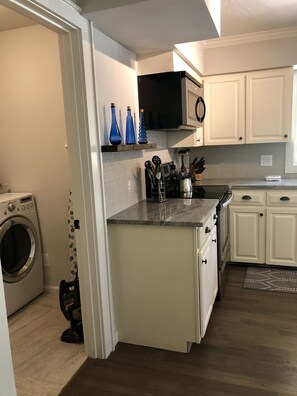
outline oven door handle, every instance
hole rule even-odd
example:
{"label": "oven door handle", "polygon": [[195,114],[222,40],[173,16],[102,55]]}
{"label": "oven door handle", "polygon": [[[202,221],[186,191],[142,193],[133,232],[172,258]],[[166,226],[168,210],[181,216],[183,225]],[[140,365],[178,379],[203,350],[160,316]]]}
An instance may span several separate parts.
{"label": "oven door handle", "polygon": [[221,207],[224,208],[225,208],[230,204],[233,199],[233,195],[232,191],[229,191],[227,194],[226,198],[225,199],[222,203]]}

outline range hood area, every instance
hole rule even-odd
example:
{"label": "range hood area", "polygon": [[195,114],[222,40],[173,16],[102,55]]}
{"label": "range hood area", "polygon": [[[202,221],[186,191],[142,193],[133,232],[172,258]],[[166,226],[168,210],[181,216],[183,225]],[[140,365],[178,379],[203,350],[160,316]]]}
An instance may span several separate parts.
{"label": "range hood area", "polygon": [[174,49],[175,44],[185,43],[216,38],[220,37],[220,0],[107,0],[77,0],[76,4],[81,8],[81,12],[84,17],[92,21],[95,27],[102,32],[128,49],[138,54],[152,53]]}

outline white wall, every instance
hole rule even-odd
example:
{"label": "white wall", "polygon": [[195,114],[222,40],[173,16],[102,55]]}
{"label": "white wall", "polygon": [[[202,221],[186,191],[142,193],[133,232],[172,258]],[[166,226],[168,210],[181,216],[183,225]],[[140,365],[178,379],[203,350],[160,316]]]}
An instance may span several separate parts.
{"label": "white wall", "polygon": [[204,75],[212,75],[253,70],[275,68],[289,66],[297,64],[297,36],[292,37],[288,37],[247,43],[241,42],[234,44],[226,45],[212,48],[206,46],[204,50]]}
{"label": "white wall", "polygon": [[[98,107],[100,126],[99,137],[102,144],[108,144],[108,140],[111,121],[110,103],[115,102],[117,111],[117,119],[123,138],[125,134],[126,110],[129,104],[136,116],[136,134],[138,125],[138,99],[137,88],[136,55],[94,28],[95,56],[96,86],[98,99]],[[102,157],[103,161],[103,168],[106,210],[106,215],[108,217],[132,205],[145,198],[144,177],[144,163],[147,159],[151,159],[154,154],[158,154],[164,162],[171,160],[171,156],[168,150],[150,150],[146,151],[141,151],[118,153],[103,153]]]}
{"label": "white wall", "polygon": [[41,230],[42,244],[43,253],[48,254],[50,267],[45,270],[45,284],[51,286],[58,286],[61,279],[69,278],[68,230],[67,222],[68,195],[70,187],[69,175],[68,154],[65,148],[66,136],[60,69],[58,38],[57,34],[41,26],[38,25],[0,33],[0,51],[1,55],[0,70],[0,132],[0,180],[9,184],[13,192],[33,192],[36,198]]}

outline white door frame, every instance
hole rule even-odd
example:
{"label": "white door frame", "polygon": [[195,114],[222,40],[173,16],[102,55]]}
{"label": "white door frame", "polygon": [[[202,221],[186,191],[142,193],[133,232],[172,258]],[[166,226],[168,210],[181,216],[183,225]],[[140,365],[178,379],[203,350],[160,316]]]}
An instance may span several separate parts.
{"label": "white door frame", "polygon": [[0,4],[9,7],[20,13],[35,19],[39,23],[59,33],[64,97],[72,188],[73,192],[75,217],[80,220],[80,230],[76,231],[78,254],[80,289],[86,355],[95,358],[106,358],[114,348],[113,334],[112,303],[107,257],[106,227],[104,201],[102,189],[101,153],[98,139],[99,129],[96,101],[92,52],[92,35],[90,23],[77,12],[76,8],[61,0],[0,0]]}

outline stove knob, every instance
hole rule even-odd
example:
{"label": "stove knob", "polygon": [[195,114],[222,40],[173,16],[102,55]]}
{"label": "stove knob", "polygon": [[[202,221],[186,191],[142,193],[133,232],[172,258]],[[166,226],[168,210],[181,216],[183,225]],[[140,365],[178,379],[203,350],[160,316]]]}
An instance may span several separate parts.
{"label": "stove knob", "polygon": [[13,212],[16,207],[14,203],[13,202],[9,202],[7,208],[8,206],[8,210],[11,212]]}

